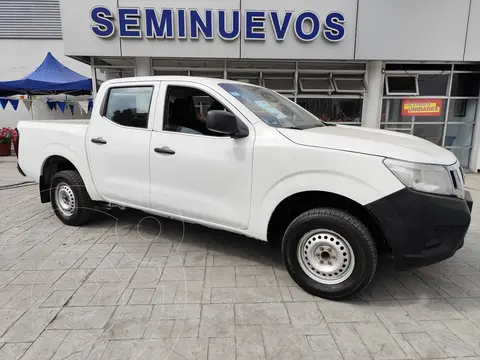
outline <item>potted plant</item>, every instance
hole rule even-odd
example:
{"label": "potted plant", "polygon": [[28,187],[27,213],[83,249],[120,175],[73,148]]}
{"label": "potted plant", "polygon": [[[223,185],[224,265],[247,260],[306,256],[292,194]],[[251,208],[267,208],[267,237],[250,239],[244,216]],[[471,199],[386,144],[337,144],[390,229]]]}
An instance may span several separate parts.
{"label": "potted plant", "polygon": [[16,141],[17,136],[17,132],[13,129],[9,128],[2,128],[0,131],[0,156],[10,156],[11,152],[12,142]]}

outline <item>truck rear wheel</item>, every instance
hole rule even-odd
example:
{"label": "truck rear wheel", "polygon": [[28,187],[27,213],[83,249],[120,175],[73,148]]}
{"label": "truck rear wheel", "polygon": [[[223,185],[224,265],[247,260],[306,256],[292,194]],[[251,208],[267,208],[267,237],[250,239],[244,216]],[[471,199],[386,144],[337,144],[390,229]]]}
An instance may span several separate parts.
{"label": "truck rear wheel", "polygon": [[282,256],[288,271],[296,283],[305,290],[313,295],[332,300],[338,300],[347,298],[363,290],[372,280],[376,270],[377,262],[377,250],[373,239],[366,226],[355,217],[344,211],[332,208],[318,208],[306,212],[297,217],[286,230],[282,243]]}
{"label": "truck rear wheel", "polygon": [[87,222],[90,218],[92,213],[93,203],[87,191],[80,175],[77,171],[71,170],[62,171],[54,175],[51,181],[50,196],[52,207],[56,215],[64,224],[72,226],[79,226]]}

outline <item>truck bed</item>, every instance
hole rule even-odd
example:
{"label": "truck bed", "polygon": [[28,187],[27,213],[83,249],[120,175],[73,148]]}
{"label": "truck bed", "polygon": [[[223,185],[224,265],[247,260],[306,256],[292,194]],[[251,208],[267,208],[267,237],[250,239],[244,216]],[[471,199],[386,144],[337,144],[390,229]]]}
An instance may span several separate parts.
{"label": "truck bed", "polygon": [[[73,165],[83,168],[87,165],[85,142],[89,120],[81,120],[20,121],[17,126],[20,135],[19,137],[18,162],[20,167],[29,179],[38,181],[45,161],[51,156],[63,156],[76,164]],[[24,155],[28,153],[28,157]]]}

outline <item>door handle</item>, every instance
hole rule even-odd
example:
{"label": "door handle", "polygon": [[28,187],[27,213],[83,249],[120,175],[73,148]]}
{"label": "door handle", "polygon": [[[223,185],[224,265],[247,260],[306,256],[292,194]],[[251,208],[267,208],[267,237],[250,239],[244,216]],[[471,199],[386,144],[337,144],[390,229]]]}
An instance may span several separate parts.
{"label": "door handle", "polygon": [[161,148],[155,148],[154,150],[156,153],[170,155],[174,155],[175,153],[176,152],[168,147],[163,147]]}
{"label": "door handle", "polygon": [[97,138],[92,138],[91,141],[92,143],[99,144],[107,144],[107,140],[106,142],[103,138],[99,137]]}

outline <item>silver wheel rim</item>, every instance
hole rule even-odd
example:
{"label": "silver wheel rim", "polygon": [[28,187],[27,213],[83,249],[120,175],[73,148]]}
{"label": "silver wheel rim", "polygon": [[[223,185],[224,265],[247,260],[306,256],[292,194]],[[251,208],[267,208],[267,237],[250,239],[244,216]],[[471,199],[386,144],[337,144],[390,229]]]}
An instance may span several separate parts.
{"label": "silver wheel rim", "polygon": [[352,249],[348,241],[336,232],[325,229],[317,229],[311,231],[303,236],[300,241],[297,248],[297,258],[302,269],[311,279],[323,284],[338,284],[349,278],[353,271],[355,266],[355,257]]}
{"label": "silver wheel rim", "polygon": [[72,216],[75,210],[76,203],[74,194],[70,186],[65,183],[59,183],[56,188],[56,203],[57,207],[60,211],[60,212],[66,216]]}

